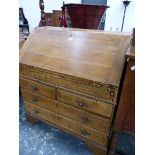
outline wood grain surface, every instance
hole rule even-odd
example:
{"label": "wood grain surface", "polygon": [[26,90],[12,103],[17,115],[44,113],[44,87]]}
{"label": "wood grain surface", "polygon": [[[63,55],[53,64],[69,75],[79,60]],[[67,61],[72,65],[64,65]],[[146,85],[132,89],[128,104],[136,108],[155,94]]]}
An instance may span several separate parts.
{"label": "wood grain surface", "polygon": [[24,79],[20,77],[20,87],[24,89],[26,89],[32,92],[35,92],[44,96],[55,99],[56,97],[56,88],[54,87],[50,87],[44,84],[35,82],[36,81],[31,81],[27,79]]}
{"label": "wood grain surface", "polygon": [[88,30],[80,29],[63,28],[49,27],[39,28],[35,28],[31,34],[28,38],[22,49],[22,53],[20,56],[20,63],[26,64],[42,68],[47,70],[51,70],[53,71],[87,79],[113,85],[119,86],[120,79],[121,75],[122,67],[124,60],[125,53],[128,48],[130,43],[131,36],[130,34],[116,33],[110,34],[112,33],[106,33],[103,31]]}
{"label": "wood grain surface", "polygon": [[81,123],[82,124],[95,129],[98,130],[103,131],[101,132],[106,133],[108,134],[111,122],[110,123],[110,119],[104,118],[83,110],[81,110],[77,108],[70,106],[61,102],[59,102],[55,100],[50,99],[35,93],[33,93],[29,91],[22,89],[22,94],[25,100],[32,103],[33,104],[40,106],[48,110],[50,110],[56,113],[60,114],[64,116],[72,119],[76,121]]}
{"label": "wood grain surface", "polygon": [[114,105],[112,105],[112,104],[93,99],[90,99],[86,97],[76,93],[69,91],[64,90],[62,89],[58,89],[57,92],[57,100],[71,105],[77,107],[81,109],[88,110],[86,111],[92,112],[96,114],[110,118],[112,118],[113,111],[114,109]]}
{"label": "wood grain surface", "polygon": [[82,136],[84,136],[86,138],[96,142],[96,143],[100,143],[98,144],[105,146],[107,145],[108,136],[97,130],[93,129],[81,124],[81,123],[74,121],[71,119],[63,116],[59,114],[53,112],[46,109],[42,108],[39,106],[32,104],[29,102],[25,101],[25,105],[26,111],[27,111],[44,119],[47,120],[52,123],[57,124],[63,127],[67,128],[67,129],[79,134]]}
{"label": "wood grain surface", "polygon": [[38,68],[31,66],[20,64],[20,77],[32,79],[30,80],[36,80],[38,83],[39,81],[43,82],[60,87],[71,89],[75,91],[81,92],[81,93],[85,94],[102,99],[107,100],[107,101],[113,103],[111,104],[116,104],[118,89],[118,87],[116,86],[109,85],[96,82],[85,79],[75,77],[64,74],[57,73],[52,71],[48,71],[40,68]]}
{"label": "wood grain surface", "polygon": [[92,150],[97,154],[106,154],[106,153],[114,110],[117,103],[119,87],[126,53],[130,46],[131,34],[127,33],[110,32],[95,30],[66,28],[50,27],[47,26],[43,27],[38,27],[33,30],[24,44],[20,52],[20,71],[20,85],[26,109],[27,119],[35,121],[41,120],[50,124],[57,126],[63,130],[83,139]]}

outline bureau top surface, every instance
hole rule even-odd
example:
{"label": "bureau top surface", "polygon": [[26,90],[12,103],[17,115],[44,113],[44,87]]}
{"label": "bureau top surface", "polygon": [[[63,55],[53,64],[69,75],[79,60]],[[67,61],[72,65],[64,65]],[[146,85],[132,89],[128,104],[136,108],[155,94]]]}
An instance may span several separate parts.
{"label": "bureau top surface", "polygon": [[127,33],[118,33],[101,31],[97,30],[77,29],[67,28],[45,27],[36,27],[32,32],[25,43],[20,52],[20,63],[25,64],[36,67],[42,68],[47,70],[77,77],[99,82],[107,84],[110,84],[118,86],[119,84],[125,57],[125,53],[130,45],[131,34]]}

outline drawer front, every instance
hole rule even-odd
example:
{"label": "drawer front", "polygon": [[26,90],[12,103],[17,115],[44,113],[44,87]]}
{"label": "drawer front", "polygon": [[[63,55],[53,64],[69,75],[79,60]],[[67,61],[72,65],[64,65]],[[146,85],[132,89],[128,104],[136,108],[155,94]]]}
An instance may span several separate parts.
{"label": "drawer front", "polygon": [[36,105],[30,103],[26,101],[25,100],[25,105],[26,111],[27,111],[34,114],[35,116],[39,116],[38,117],[48,121],[48,122],[53,123],[67,129],[88,139],[94,141],[99,144],[106,146],[107,146],[107,143],[108,137],[101,132],[100,132],[96,130],[83,125],[77,122],[72,120],[72,119],[64,117],[65,116],[60,115],[46,109],[40,107]]}
{"label": "drawer front", "polygon": [[73,92],[61,89],[58,89],[57,92],[57,99],[58,101],[66,103],[74,106],[79,108],[93,113],[98,114],[105,117],[112,118],[114,107],[114,105],[104,102],[96,100],[91,99],[87,97],[83,96]]}
{"label": "drawer front", "polygon": [[29,90],[29,91],[37,93],[47,97],[55,99],[56,97],[56,88],[49,86],[46,85],[42,83],[34,82],[34,81],[22,78],[20,78],[20,86],[21,88]]}
{"label": "drawer front", "polygon": [[35,93],[30,92],[25,90],[22,90],[22,94],[24,98],[24,100],[31,102],[32,104],[39,105],[39,106],[47,109],[51,111],[53,111],[62,115],[66,117],[70,118],[87,126],[98,130],[104,132],[102,133],[108,134],[110,126],[110,119],[107,119],[96,115],[77,108],[75,108],[66,104],[50,99],[47,98],[42,96]]}
{"label": "drawer front", "polygon": [[108,101],[109,102],[113,102],[111,103],[116,104],[117,95],[118,91],[118,87],[105,84],[106,85],[96,82],[95,83],[92,81],[84,79],[80,79],[76,77],[73,77],[68,75],[64,75],[59,73],[51,72],[44,70],[45,69],[36,68],[22,64],[20,64],[20,75],[21,75],[36,79],[40,81],[42,81],[55,85],[66,88],[70,89],[86,94],[100,98]]}

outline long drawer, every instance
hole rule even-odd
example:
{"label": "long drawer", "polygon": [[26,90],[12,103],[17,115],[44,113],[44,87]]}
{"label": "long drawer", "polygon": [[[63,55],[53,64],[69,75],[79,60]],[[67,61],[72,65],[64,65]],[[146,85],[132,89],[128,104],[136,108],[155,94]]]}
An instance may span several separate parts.
{"label": "long drawer", "polygon": [[111,103],[116,104],[118,89],[118,87],[110,85],[92,81],[85,79],[80,78],[54,72],[50,72],[46,70],[39,68],[38,68],[31,66],[25,65],[20,63],[20,74],[21,76],[25,76],[31,78],[37,79],[37,80],[46,82],[52,84],[62,87],[74,90],[79,92],[97,97],[108,101],[109,102],[113,102]]}
{"label": "long drawer", "polygon": [[32,104],[29,102],[25,101],[25,105],[26,111],[27,111],[34,114],[35,115],[50,122],[63,127],[69,130],[86,138],[104,146],[108,145],[107,144],[108,137],[101,132],[97,130],[90,128],[75,121],[71,119],[55,113],[53,112],[36,105]]}
{"label": "long drawer", "polygon": [[24,100],[31,102],[33,104],[38,105],[42,107],[60,114],[66,117],[70,118],[87,126],[95,129],[99,130],[108,135],[109,130],[111,122],[110,123],[110,119],[104,118],[96,115],[79,109],[57,101],[55,100],[49,99],[40,95],[31,92],[26,90],[22,90],[22,94],[24,98]]}
{"label": "long drawer", "polygon": [[86,110],[93,113],[110,118],[112,117],[114,108],[114,105],[108,103],[93,99],[91,99],[80,94],[66,90],[62,89],[57,89],[57,99],[58,101],[66,103],[79,108],[85,110]]}
{"label": "long drawer", "polygon": [[51,86],[49,86],[45,84],[36,82],[31,80],[25,79],[20,77],[20,86],[21,88],[29,90],[29,91],[37,93],[47,97],[55,99],[56,97],[56,88]]}

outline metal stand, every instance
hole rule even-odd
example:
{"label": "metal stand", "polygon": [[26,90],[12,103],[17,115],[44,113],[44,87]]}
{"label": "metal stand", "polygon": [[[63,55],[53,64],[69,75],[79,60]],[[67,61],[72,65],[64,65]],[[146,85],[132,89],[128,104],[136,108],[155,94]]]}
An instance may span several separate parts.
{"label": "metal stand", "polygon": [[129,5],[131,1],[125,0],[127,1],[122,1],[125,7],[124,12],[123,19],[122,23],[121,32],[123,31],[124,22],[126,10],[127,6]]}

